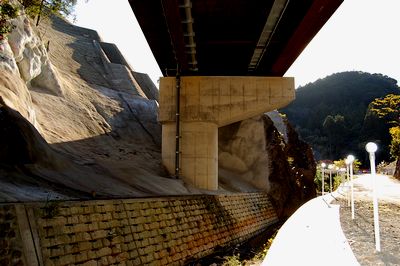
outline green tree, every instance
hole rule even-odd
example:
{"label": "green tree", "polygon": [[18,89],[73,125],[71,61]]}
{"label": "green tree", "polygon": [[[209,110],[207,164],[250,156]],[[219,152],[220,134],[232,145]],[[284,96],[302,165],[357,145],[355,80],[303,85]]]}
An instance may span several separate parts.
{"label": "green tree", "polygon": [[371,103],[372,107],[371,110],[377,114],[380,118],[385,118],[389,119],[389,123],[396,125],[394,126],[399,126],[400,124],[400,95],[390,94],[389,94],[385,96],[386,97],[376,99]]}
{"label": "green tree", "polygon": [[13,26],[10,21],[12,19],[18,16],[18,8],[13,6],[7,1],[2,1],[0,4],[0,40],[7,36],[6,35],[12,31],[13,27]]}
{"label": "green tree", "polygon": [[67,17],[73,15],[75,6],[78,0],[19,0],[24,7],[27,14],[31,17],[37,19],[36,25],[38,25],[40,21],[42,15],[48,15],[52,13],[62,15],[60,16]]}
{"label": "green tree", "polygon": [[396,126],[398,127],[393,127],[389,129],[392,139],[392,141],[390,147],[390,151],[393,157],[395,158],[399,158],[400,156],[400,126]]}
{"label": "green tree", "polygon": [[344,116],[340,115],[331,116],[333,115],[328,115],[325,119],[323,123],[323,129],[325,133],[328,137],[329,147],[329,156],[331,157],[335,156],[343,145],[345,138],[347,134],[347,129],[345,124],[345,120]]}
{"label": "green tree", "polygon": [[400,95],[390,94],[382,98],[375,99],[371,104],[371,111],[375,113],[378,117],[383,118],[387,120],[389,124],[394,125],[389,130],[390,134],[392,138],[390,146],[390,150],[391,154],[394,158],[398,158],[400,155]]}
{"label": "green tree", "polygon": [[[334,165],[339,168],[346,168],[346,165],[345,160],[347,159],[339,159],[334,161]],[[360,168],[361,164],[360,160],[356,159],[353,162],[353,170],[354,172],[358,172]]]}
{"label": "green tree", "polygon": [[[351,71],[334,74],[301,87],[296,90],[296,99],[290,105],[278,111],[286,114],[290,122],[300,134],[301,138],[312,145],[316,159],[334,159],[343,157],[351,153],[364,163],[368,163],[368,157],[365,152],[365,143],[369,141],[376,141],[380,146],[377,156],[377,160],[389,160],[391,139],[388,126],[385,120],[371,114],[368,108],[371,102],[378,98],[384,97],[389,94],[399,95],[400,91],[396,80],[381,74],[373,74],[357,71]],[[337,135],[329,134],[323,126],[325,119],[330,115],[333,119],[337,115],[343,116],[346,130]],[[335,126],[344,126],[338,120]]]}

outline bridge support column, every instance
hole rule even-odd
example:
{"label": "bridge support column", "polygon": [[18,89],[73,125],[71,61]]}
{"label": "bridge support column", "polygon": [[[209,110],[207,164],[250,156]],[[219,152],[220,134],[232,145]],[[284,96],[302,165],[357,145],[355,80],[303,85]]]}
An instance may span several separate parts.
{"label": "bridge support column", "polygon": [[[290,103],[295,98],[294,83],[294,78],[268,77],[181,77],[180,110],[180,166],[180,174],[185,180],[202,189],[214,190],[218,189],[218,127],[223,126],[283,107]],[[176,79],[172,77],[161,78],[160,85],[160,104],[159,119],[162,124],[162,161],[171,174],[175,172],[175,156],[176,152],[175,145],[176,136],[175,127],[176,108],[175,85]]]}
{"label": "bridge support column", "polygon": [[[217,177],[218,171],[218,128],[216,124],[212,122],[181,122],[181,126],[180,165],[180,172],[182,176],[187,178],[195,187],[212,190],[216,190],[218,187],[218,181]],[[170,173],[174,173],[175,163],[175,141],[170,141],[175,139],[175,123],[164,123],[162,127],[163,132],[162,137],[162,156],[164,165],[165,165]]]}

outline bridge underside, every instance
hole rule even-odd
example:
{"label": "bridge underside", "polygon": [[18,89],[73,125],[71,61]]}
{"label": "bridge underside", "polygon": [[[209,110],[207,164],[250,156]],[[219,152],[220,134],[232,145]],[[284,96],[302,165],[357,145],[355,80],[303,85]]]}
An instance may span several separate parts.
{"label": "bridge underside", "polygon": [[[171,173],[177,172],[199,188],[218,189],[218,127],[283,107],[294,99],[294,80],[290,78],[281,78],[306,46],[341,4],[343,0],[191,0],[161,0],[155,1],[129,0],[131,6],[162,72],[165,77],[160,81],[160,120],[163,126],[162,155],[164,164]],[[183,79],[166,78],[179,74]]]}
{"label": "bridge underside", "polygon": [[129,0],[130,4],[143,31],[154,55],[164,76],[175,75],[177,64],[181,67],[181,75],[220,76],[282,76],[306,46],[344,0],[253,0],[159,0],[155,1]]}

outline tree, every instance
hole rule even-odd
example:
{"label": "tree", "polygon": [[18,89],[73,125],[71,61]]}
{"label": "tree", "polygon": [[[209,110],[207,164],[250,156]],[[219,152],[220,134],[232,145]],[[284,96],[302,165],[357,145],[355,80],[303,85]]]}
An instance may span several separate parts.
{"label": "tree", "polygon": [[40,21],[41,15],[43,14],[47,15],[51,13],[60,15],[66,17],[73,15],[74,10],[77,0],[20,0],[25,9],[25,12],[32,18],[36,17],[37,21],[36,25],[38,25]]}
{"label": "tree", "polygon": [[2,40],[6,35],[12,31],[13,27],[13,26],[10,22],[10,20],[18,16],[18,9],[12,5],[7,1],[2,1],[0,4],[0,40]]}
{"label": "tree", "polygon": [[345,119],[343,115],[339,115],[331,116],[333,115],[328,115],[325,119],[323,123],[323,129],[325,133],[328,137],[329,145],[329,157],[332,158],[336,157],[340,149],[344,144],[346,134],[347,136],[347,131],[345,123]]}
{"label": "tree", "polygon": [[[365,164],[369,161],[364,148],[366,141],[376,141],[380,146],[376,159],[390,160],[390,147],[391,139],[387,122],[373,114],[369,114],[369,104],[377,98],[384,97],[389,94],[400,95],[400,90],[396,80],[380,74],[372,74],[355,71],[334,74],[301,87],[296,90],[296,99],[291,104],[280,111],[286,114],[289,120],[299,132],[301,138],[312,145],[316,159],[336,159],[351,153],[358,158]],[[330,115],[333,120],[336,115],[343,116],[346,130],[337,135],[328,132],[323,126],[325,119]]]}
{"label": "tree", "polygon": [[[345,160],[347,159],[340,159],[336,161],[334,161],[334,165],[340,168],[346,168],[346,165]],[[361,164],[362,165],[360,161],[357,159],[356,158],[353,162],[353,170],[354,172],[358,172],[360,168]]]}
{"label": "tree", "polygon": [[400,156],[400,126],[396,126],[398,127],[394,127],[390,128],[389,132],[390,132],[392,139],[392,141],[390,147],[390,151],[393,157],[395,158],[399,158]]}
{"label": "tree", "polygon": [[400,95],[390,94],[389,94],[385,96],[386,97],[376,99],[371,103],[372,107],[371,110],[377,114],[380,118],[385,118],[390,120],[389,123],[396,125],[394,126],[399,126],[400,124]]}
{"label": "tree", "polygon": [[394,158],[398,158],[400,155],[400,95],[390,94],[382,98],[375,99],[371,104],[372,108],[371,109],[372,112],[376,113],[378,117],[386,119],[392,126],[389,130],[392,140],[390,146],[390,150],[391,154]]}

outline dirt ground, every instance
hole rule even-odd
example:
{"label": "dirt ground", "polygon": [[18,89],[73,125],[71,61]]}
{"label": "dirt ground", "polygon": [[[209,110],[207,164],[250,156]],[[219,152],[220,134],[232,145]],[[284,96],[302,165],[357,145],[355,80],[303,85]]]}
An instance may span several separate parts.
{"label": "dirt ground", "polygon": [[349,242],[354,254],[361,265],[400,265],[400,225],[399,221],[400,215],[400,203],[397,197],[400,195],[399,182],[393,179],[383,176],[378,176],[379,202],[379,218],[381,245],[381,252],[375,251],[375,246],[373,216],[373,206],[371,194],[371,179],[367,176],[355,181],[355,219],[351,220],[351,208],[349,207],[345,196],[337,199],[331,203],[341,204],[340,215],[341,225],[344,233]]}

